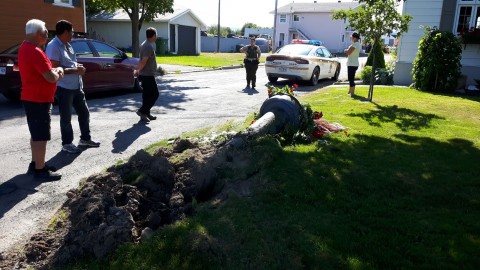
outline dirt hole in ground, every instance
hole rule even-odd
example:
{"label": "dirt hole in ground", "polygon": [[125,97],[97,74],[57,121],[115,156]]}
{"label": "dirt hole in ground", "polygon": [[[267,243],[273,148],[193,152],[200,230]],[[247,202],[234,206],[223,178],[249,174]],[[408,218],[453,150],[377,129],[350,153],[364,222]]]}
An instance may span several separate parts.
{"label": "dirt hole in ground", "polygon": [[0,269],[23,269],[30,267],[37,269],[48,269],[53,266],[59,267],[87,257],[104,258],[124,242],[139,243],[147,239],[161,226],[172,223],[194,213],[193,201],[202,202],[215,198],[215,202],[222,202],[233,192],[241,196],[250,196],[252,183],[250,179],[259,173],[263,165],[274,157],[274,153],[266,152],[266,156],[251,159],[257,154],[250,144],[240,149],[225,146],[225,142],[214,144],[176,138],[172,148],[160,148],[152,155],[143,150],[138,151],[127,162],[110,167],[105,172],[93,175],[81,182],[79,188],[71,190],[66,194],[68,198],[46,230],[32,236],[21,252],[11,252],[7,254],[0,254]]}

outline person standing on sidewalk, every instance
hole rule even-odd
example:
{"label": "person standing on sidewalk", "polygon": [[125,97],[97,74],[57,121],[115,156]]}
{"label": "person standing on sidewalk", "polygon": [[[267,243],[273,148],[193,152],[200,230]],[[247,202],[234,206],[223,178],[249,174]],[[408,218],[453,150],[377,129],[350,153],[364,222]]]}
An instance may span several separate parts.
{"label": "person standing on sidewalk", "polygon": [[260,46],[255,45],[255,39],[253,36],[250,40],[250,45],[245,46],[240,49],[240,53],[241,52],[245,53],[246,57],[245,55],[244,63],[246,71],[246,76],[247,84],[246,89],[250,89],[250,81],[252,86],[253,87],[251,88],[255,90],[256,84],[256,72],[258,68],[260,56],[261,56],[261,51],[259,47]]}
{"label": "person standing on sidewalk", "polygon": [[159,96],[158,88],[155,77],[157,66],[155,50],[157,36],[157,32],[155,28],[151,27],[146,30],[146,40],[140,45],[140,60],[136,70],[134,70],[134,76],[138,78],[143,89],[142,100],[142,105],[136,113],[140,117],[141,121],[147,122],[147,123],[158,118],[152,115],[150,110],[154,105]]}
{"label": "person standing on sidewalk", "polygon": [[348,56],[347,62],[347,66],[349,85],[349,89],[348,94],[353,96],[354,94],[355,96],[355,81],[354,83],[355,74],[358,68],[359,64],[359,54],[361,49],[361,45],[359,41],[360,39],[360,35],[356,32],[354,32],[351,37],[352,43],[349,47],[349,48],[345,50],[345,52]]}
{"label": "person standing on sidewalk", "polygon": [[78,115],[78,120],[81,133],[78,146],[89,147],[99,147],[100,143],[92,140],[90,134],[90,115],[83,90],[83,84],[82,77],[86,71],[85,67],[77,62],[76,56],[72,46],[69,42],[73,39],[73,24],[65,20],[59,20],[56,25],[56,37],[47,45],[46,53],[52,63],[53,67],[63,67],[65,74],[63,79],[58,81],[56,93],[60,116],[60,124],[62,140],[62,151],[70,153],[80,153],[82,150],[73,143],[74,136],[71,122],[72,114],[72,106]]}
{"label": "person standing on sidewalk", "polygon": [[21,98],[26,114],[27,122],[31,136],[30,142],[31,146],[32,161],[29,166],[29,172],[33,171],[35,178],[47,181],[53,181],[61,179],[61,174],[54,172],[57,170],[45,164],[46,149],[47,143],[51,138],[51,112],[56,86],[56,82],[64,76],[64,70],[60,67],[54,68],[48,58],[40,47],[46,43],[48,36],[48,31],[45,26],[45,22],[33,18],[26,23],[26,39],[19,48],[18,53],[18,63],[22,85]]}

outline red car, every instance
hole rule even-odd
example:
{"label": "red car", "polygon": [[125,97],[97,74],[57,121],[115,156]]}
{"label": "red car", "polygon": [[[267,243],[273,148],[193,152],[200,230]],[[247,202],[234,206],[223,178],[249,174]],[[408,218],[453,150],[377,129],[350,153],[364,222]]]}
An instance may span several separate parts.
{"label": "red car", "polygon": [[[139,62],[138,58],[129,57],[122,51],[108,44],[96,40],[80,38],[82,39],[74,39],[70,42],[73,48],[76,53],[77,61],[85,66],[87,73],[83,76],[84,92],[89,93],[115,89],[130,89],[137,90],[138,83],[133,75],[133,71]],[[17,100],[20,98],[21,82],[18,66],[18,56],[17,56],[19,44],[0,53],[0,92],[7,98],[11,100]]]}

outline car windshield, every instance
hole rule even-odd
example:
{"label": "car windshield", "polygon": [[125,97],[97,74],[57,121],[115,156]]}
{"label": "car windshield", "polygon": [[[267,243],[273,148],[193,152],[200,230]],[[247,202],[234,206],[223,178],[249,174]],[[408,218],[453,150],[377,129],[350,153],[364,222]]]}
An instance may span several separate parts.
{"label": "car windshield", "polygon": [[277,54],[292,55],[308,55],[312,49],[312,46],[310,45],[297,44],[293,45],[287,45],[281,48],[277,53]]}

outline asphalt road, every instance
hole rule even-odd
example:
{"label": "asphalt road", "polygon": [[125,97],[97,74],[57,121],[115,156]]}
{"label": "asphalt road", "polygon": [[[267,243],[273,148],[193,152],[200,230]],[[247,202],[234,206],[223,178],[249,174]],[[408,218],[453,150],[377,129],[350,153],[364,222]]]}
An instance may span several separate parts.
{"label": "asphalt road", "polygon": [[[0,126],[2,141],[0,151],[0,253],[20,247],[36,232],[45,227],[53,215],[66,199],[67,191],[78,186],[80,179],[101,171],[120,160],[126,159],[137,151],[158,141],[179,136],[183,133],[210,126],[214,126],[224,123],[228,120],[242,120],[249,114],[256,111],[267,97],[265,84],[268,83],[263,66],[257,72],[257,91],[244,91],[245,81],[245,69],[220,70],[168,75],[156,78],[161,96],[152,110],[152,114],[157,115],[158,119],[147,124],[138,123],[139,118],[135,112],[141,104],[141,93],[125,93],[114,95],[98,95],[87,98],[91,114],[91,130],[92,138],[102,143],[100,147],[88,149],[79,154],[69,154],[61,151],[58,108],[54,106],[52,116],[52,138],[47,147],[47,162],[58,168],[63,177],[60,181],[45,183],[34,180],[32,176],[25,174],[31,158],[29,140],[30,136],[21,102],[11,102],[0,96]],[[331,80],[322,80],[316,87],[300,84],[297,94],[302,95],[332,84]],[[74,143],[78,142],[79,130],[75,115],[72,120],[75,137]],[[278,85],[291,84],[295,83],[287,80],[279,80]],[[340,78],[346,77],[344,65]]]}

